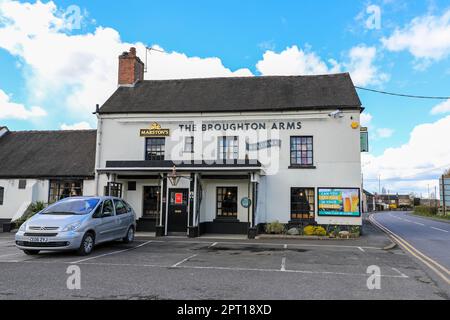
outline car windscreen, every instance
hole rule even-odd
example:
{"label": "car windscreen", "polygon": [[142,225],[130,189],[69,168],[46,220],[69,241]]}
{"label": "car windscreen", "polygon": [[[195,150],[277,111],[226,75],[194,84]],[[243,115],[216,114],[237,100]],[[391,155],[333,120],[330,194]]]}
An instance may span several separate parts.
{"label": "car windscreen", "polygon": [[59,215],[82,215],[87,214],[95,208],[99,201],[99,199],[93,198],[91,199],[66,199],[62,201],[56,203],[50,206],[40,214]]}

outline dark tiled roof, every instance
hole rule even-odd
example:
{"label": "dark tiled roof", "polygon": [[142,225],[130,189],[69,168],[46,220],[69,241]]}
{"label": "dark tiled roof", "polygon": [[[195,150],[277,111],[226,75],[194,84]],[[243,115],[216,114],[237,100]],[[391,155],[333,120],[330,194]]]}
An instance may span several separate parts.
{"label": "dark tiled roof", "polygon": [[0,178],[26,178],[49,177],[93,177],[95,168],[96,130],[78,130],[76,131],[26,131],[8,132],[0,138]]}
{"label": "dark tiled roof", "polygon": [[219,78],[141,81],[133,87],[119,87],[100,109],[100,113],[165,113],[188,112],[219,112],[304,110],[337,108],[346,109],[359,109],[361,104],[352,81],[348,73],[341,74],[310,76],[279,76],[257,77]]}

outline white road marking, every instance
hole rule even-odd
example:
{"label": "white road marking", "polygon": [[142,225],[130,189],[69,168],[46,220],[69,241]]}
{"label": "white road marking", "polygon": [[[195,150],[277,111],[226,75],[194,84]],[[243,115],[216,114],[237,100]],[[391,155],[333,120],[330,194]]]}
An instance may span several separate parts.
{"label": "white road marking", "polygon": [[358,247],[358,248],[361,252],[365,252],[365,251],[362,247]]}
{"label": "white road marking", "polygon": [[432,229],[444,232],[448,233],[449,231],[442,229],[434,227],[431,227]]}
{"label": "white road marking", "polygon": [[410,223],[411,223],[413,222],[407,219],[404,219],[402,220]]}
{"label": "white road marking", "polygon": [[425,226],[426,225],[418,222],[413,222],[413,223],[421,226]]}
{"label": "white road marking", "polygon": [[195,258],[193,257],[197,256],[197,254],[195,254],[178,262],[171,266],[171,268],[175,268],[191,259],[191,258]]}
{"label": "white road marking", "polygon": [[408,278],[408,276],[403,273],[396,268],[392,268],[394,267],[390,268],[401,275],[401,277],[406,278]]}
{"label": "white road marking", "polygon": [[219,242],[215,242],[211,244],[208,248],[211,248],[217,245],[218,243]]}
{"label": "white road marking", "polygon": [[287,249],[288,245],[286,244],[284,244],[284,249]]}
{"label": "white road marking", "polygon": [[102,257],[116,254],[120,253],[125,252],[139,248],[149,243],[154,242],[151,240],[134,247],[122,250],[110,252],[103,254],[87,258],[72,262],[69,263],[74,264],[76,264],[94,259]]}
{"label": "white road marking", "polygon": [[12,256],[17,255],[21,255],[24,253],[20,252],[15,253],[7,254],[0,255],[0,259],[2,257]]}
{"label": "white road marking", "polygon": [[282,260],[280,271],[286,271],[286,257],[283,257]]}

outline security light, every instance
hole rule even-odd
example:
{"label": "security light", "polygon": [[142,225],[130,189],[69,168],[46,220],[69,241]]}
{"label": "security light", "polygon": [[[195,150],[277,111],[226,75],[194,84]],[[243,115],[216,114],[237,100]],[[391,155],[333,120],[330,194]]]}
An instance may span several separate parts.
{"label": "security light", "polygon": [[342,118],[344,117],[344,115],[342,111],[342,110],[337,109],[337,110],[330,113],[329,116],[335,119]]}

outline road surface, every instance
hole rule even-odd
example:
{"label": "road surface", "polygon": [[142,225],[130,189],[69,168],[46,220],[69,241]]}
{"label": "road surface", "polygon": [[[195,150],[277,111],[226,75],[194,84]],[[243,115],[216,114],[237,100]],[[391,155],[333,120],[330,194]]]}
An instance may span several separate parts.
{"label": "road surface", "polygon": [[419,217],[406,212],[397,211],[395,212],[392,211],[388,212],[382,212],[373,214],[371,219],[383,227],[394,239],[401,247],[414,256],[432,270],[440,283],[450,286],[450,223]]}

